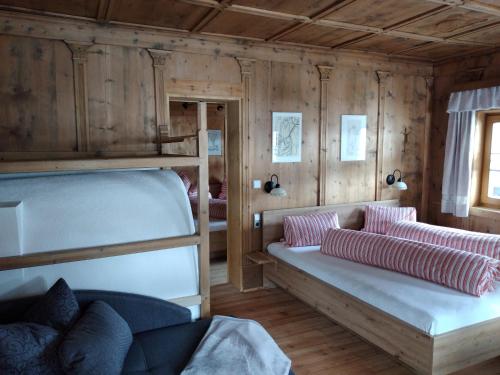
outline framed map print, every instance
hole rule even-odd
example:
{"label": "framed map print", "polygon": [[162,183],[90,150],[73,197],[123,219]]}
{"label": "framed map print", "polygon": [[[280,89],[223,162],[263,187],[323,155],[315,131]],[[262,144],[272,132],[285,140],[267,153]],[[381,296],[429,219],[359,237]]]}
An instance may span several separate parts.
{"label": "framed map print", "polygon": [[221,156],[222,154],[222,134],[221,130],[207,130],[208,136],[208,155],[212,155]]}
{"label": "framed map print", "polygon": [[366,148],[367,126],[367,115],[341,115],[341,152],[340,161],[357,161],[366,159]]}
{"label": "framed map print", "polygon": [[272,112],[272,162],[277,163],[300,162],[301,160],[302,124],[302,113],[296,112]]}

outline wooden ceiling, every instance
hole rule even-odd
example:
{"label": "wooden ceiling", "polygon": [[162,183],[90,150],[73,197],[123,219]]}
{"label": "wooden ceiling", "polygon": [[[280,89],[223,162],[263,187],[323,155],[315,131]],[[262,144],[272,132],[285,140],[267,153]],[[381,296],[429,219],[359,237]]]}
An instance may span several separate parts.
{"label": "wooden ceiling", "polygon": [[494,49],[500,46],[500,0],[218,0],[0,0],[0,8],[25,12],[57,14],[95,20],[102,23],[129,24],[159,27],[189,33],[230,37],[279,44],[313,47],[323,49],[336,49],[364,51],[437,62],[453,57]]}

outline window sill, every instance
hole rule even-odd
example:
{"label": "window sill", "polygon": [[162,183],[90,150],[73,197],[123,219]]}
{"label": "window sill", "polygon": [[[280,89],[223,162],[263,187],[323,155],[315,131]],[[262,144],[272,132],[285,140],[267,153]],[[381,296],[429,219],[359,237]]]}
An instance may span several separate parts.
{"label": "window sill", "polygon": [[499,220],[500,218],[500,209],[485,207],[477,206],[475,207],[471,207],[470,209],[470,213],[473,217],[474,216],[493,219],[495,220]]}

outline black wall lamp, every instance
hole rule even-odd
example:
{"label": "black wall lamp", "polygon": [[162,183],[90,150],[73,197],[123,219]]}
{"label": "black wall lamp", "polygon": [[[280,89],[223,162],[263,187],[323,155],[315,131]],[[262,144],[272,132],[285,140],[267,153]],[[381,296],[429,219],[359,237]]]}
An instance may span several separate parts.
{"label": "black wall lamp", "polygon": [[[407,184],[403,181],[402,174],[400,170],[399,169],[395,169],[393,173],[388,175],[386,179],[387,184],[392,187],[398,190],[407,190],[408,188]],[[395,172],[399,172],[399,177],[397,180],[395,174],[397,173]]]}
{"label": "black wall lamp", "polygon": [[[276,174],[272,174],[270,180],[265,183],[264,187],[264,191],[271,194],[272,196],[283,197],[287,196],[287,193],[285,189],[280,186],[278,177]],[[275,179],[277,181],[274,181],[274,177]]]}

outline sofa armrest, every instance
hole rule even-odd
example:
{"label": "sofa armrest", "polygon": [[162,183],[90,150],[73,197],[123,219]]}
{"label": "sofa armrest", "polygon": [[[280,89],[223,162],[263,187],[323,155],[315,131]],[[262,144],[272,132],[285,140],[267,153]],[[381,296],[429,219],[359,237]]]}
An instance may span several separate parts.
{"label": "sofa armrest", "polygon": [[142,332],[191,322],[191,313],[189,309],[166,301],[151,297],[135,294],[109,291],[91,290],[76,290],[74,292],[82,309],[85,309],[87,305],[96,300],[100,300],[106,302],[118,312],[129,325],[132,333]]}

